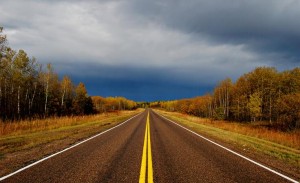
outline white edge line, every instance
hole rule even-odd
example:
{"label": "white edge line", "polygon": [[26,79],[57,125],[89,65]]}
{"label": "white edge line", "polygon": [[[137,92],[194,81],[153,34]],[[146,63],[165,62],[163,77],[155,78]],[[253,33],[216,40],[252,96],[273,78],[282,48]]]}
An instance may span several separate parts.
{"label": "white edge line", "polygon": [[165,117],[157,113],[155,114],[157,114],[165,119],[182,128],[196,135],[201,138],[205,139],[205,140],[210,142],[217,146],[218,146],[238,156],[256,165],[269,171],[290,181],[295,183],[299,183],[299,182],[276,171],[261,164],[242,155],[236,152],[221,145],[211,140],[206,138],[191,130]]}
{"label": "white edge line", "polygon": [[22,168],[14,172],[0,178],[0,181],[2,181],[14,175],[27,169],[44,161],[62,153],[82,144],[103,134],[112,130],[124,124],[134,118],[143,113],[142,111],[141,113],[137,114],[134,116],[119,124],[111,128],[104,131],[89,138],[75,144],[71,146],[53,154],[46,157],[37,161]]}

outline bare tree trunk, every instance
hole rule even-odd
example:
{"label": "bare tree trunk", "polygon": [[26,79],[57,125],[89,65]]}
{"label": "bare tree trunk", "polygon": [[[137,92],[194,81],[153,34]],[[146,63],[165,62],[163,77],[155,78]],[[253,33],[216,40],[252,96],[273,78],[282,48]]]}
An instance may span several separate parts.
{"label": "bare tree trunk", "polygon": [[26,90],[25,99],[25,101],[29,100],[29,95],[28,97],[29,93],[29,89],[27,89],[31,86],[28,86]]}
{"label": "bare tree trunk", "polygon": [[8,99],[8,110],[9,114],[8,112],[9,118],[15,119],[13,118],[15,118],[15,114],[13,113],[15,113],[14,109],[15,111],[15,106],[14,101],[15,103],[14,96],[14,87],[12,83],[11,87],[12,85],[11,91],[11,95],[10,93],[11,100],[9,101]]}
{"label": "bare tree trunk", "polygon": [[240,120],[240,99],[238,97],[238,120]]}
{"label": "bare tree trunk", "polygon": [[64,105],[64,99],[66,91],[66,89],[64,85],[62,96],[61,103],[61,107],[65,106]]}
{"label": "bare tree trunk", "polygon": [[270,94],[269,104],[270,102],[269,111],[269,121],[271,125],[272,123],[272,103],[271,96]]}
{"label": "bare tree trunk", "polygon": [[21,88],[19,84],[18,88],[17,97],[17,107],[18,119],[20,119],[20,88]]}
{"label": "bare tree trunk", "polygon": [[49,82],[49,75],[48,73],[46,80],[45,96],[45,100],[44,113],[44,117],[46,117],[47,116],[47,112],[48,98]]}
{"label": "bare tree trunk", "polygon": [[219,89],[219,104],[220,108],[222,105],[221,92]]}
{"label": "bare tree trunk", "polygon": [[272,87],[273,83],[271,80],[270,86],[269,101],[269,121],[271,125],[272,123]]}
{"label": "bare tree trunk", "polygon": [[229,116],[229,95],[228,86],[226,89],[226,117],[228,120]]}
{"label": "bare tree trunk", "polygon": [[209,117],[212,118],[212,100],[209,104]]}
{"label": "bare tree trunk", "polygon": [[32,95],[31,101],[29,98],[29,115],[31,118],[31,111],[33,104],[34,99],[36,94],[37,84],[36,82],[34,85],[33,97]]}
{"label": "bare tree trunk", "polygon": [[7,84],[6,79],[5,77],[4,84],[4,102],[3,100],[4,111],[3,118],[5,118],[5,116],[7,113],[7,99],[6,101],[7,97],[7,86],[6,82]]}
{"label": "bare tree trunk", "polygon": [[222,100],[223,114],[225,117],[226,113],[226,87],[223,91],[223,87],[221,90],[222,94]]}

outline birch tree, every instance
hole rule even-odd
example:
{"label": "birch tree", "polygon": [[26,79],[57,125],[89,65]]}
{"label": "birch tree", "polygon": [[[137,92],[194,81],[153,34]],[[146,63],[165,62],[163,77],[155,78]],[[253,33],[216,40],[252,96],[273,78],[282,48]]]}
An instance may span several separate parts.
{"label": "birch tree", "polygon": [[73,95],[74,91],[74,89],[73,84],[71,80],[68,76],[64,76],[61,82],[61,101],[60,105],[61,105],[62,114],[66,114],[70,113],[70,109],[69,111],[68,108],[71,108]]}
{"label": "birch tree", "polygon": [[5,45],[7,41],[6,37],[7,36],[2,34],[3,30],[3,27],[0,27],[0,59],[1,59],[3,55],[2,55],[5,49],[5,46],[7,45]]}

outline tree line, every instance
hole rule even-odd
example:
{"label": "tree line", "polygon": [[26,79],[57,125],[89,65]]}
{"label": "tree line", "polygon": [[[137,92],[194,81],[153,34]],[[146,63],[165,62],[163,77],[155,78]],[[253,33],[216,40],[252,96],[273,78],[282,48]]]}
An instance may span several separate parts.
{"label": "tree line", "polygon": [[16,51],[7,46],[7,42],[6,35],[1,34],[4,28],[0,27],[0,117],[1,121],[12,121],[24,119],[43,118],[51,116],[80,115],[91,114],[97,112],[109,111],[111,109],[121,110],[122,109],[133,109],[136,104],[135,103],[124,98],[120,99],[116,99],[118,104],[110,99],[103,100],[105,107],[103,107],[101,101],[99,105],[97,98],[93,101],[82,82],[75,86],[70,77],[64,75],[61,80],[56,72],[55,74],[52,64],[47,64],[46,67],[38,63],[34,57],[30,58],[24,50]]}
{"label": "tree line", "polygon": [[291,70],[287,70],[280,72],[275,68],[271,67],[258,67],[252,71],[243,75],[234,82],[229,78],[222,81],[215,87],[212,93],[197,97],[188,99],[152,103],[151,106],[160,107],[170,111],[176,111],[201,117],[222,120],[227,120],[243,122],[263,121],[268,122],[268,126],[278,128],[285,130],[290,130],[300,128],[300,68],[297,67]]}
{"label": "tree line", "polygon": [[136,102],[125,98],[123,97],[109,97],[105,98],[100,96],[93,96],[92,99],[94,105],[94,109],[97,111],[95,112],[102,113],[115,111],[124,110],[133,110],[138,108],[136,107],[138,107]]}
{"label": "tree line", "polygon": [[[16,51],[6,45],[7,40],[5,35],[1,34],[0,39],[1,50],[0,55],[0,115],[2,121],[11,121],[23,119],[42,118],[50,116],[76,115],[89,114],[93,112],[93,106],[91,98],[88,95],[85,87],[83,83],[79,83],[76,87],[68,76],[64,76],[60,81],[58,74],[55,73],[51,64],[49,64],[45,67],[37,62],[34,57],[30,58],[24,50]],[[3,28],[0,28],[0,33],[2,33]]]}

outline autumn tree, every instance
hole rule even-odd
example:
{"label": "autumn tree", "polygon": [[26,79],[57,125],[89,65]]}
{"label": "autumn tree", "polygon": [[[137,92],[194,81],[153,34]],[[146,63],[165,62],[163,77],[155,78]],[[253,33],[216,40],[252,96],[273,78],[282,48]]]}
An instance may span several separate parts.
{"label": "autumn tree", "polygon": [[91,97],[88,96],[87,91],[84,84],[81,81],[76,88],[75,91],[74,109],[75,113],[79,115],[87,114],[91,114],[93,111],[93,106]]}
{"label": "autumn tree", "polygon": [[[13,70],[12,71],[13,78],[12,82],[13,86],[11,87],[15,88],[14,96],[15,95],[17,96],[13,97],[17,100],[16,104],[17,110],[17,118],[21,119],[20,118],[21,116],[21,112],[24,113],[26,108],[25,105],[28,101],[28,96],[30,84],[30,80],[34,70],[34,59],[30,60],[25,51],[21,50],[15,55],[12,65]],[[21,105],[23,106],[21,109]],[[23,111],[20,110],[22,109]]]}
{"label": "autumn tree", "polygon": [[95,109],[98,113],[102,113],[106,112],[106,109],[104,103],[105,105],[105,98],[100,96],[92,96],[91,99],[92,97],[92,101]]}
{"label": "autumn tree", "polygon": [[232,116],[230,117],[234,120],[239,121],[247,121],[249,116],[250,116],[249,111],[249,109],[247,105],[249,96],[251,95],[250,92],[250,86],[248,82],[247,81],[246,76],[243,76],[239,78],[233,87],[232,97],[231,110]]}
{"label": "autumn tree", "polygon": [[279,104],[281,106],[278,112],[279,114],[278,123],[277,123],[281,128],[285,130],[289,129],[289,130],[297,128],[300,128],[300,93],[292,93],[294,94],[289,94],[284,96],[280,99]]}
{"label": "autumn tree", "polygon": [[233,85],[231,79],[227,78],[219,83],[219,85],[214,89],[213,102],[213,108],[215,112],[215,118],[220,119],[229,119],[230,105],[231,96],[232,86]]}
{"label": "autumn tree", "polygon": [[67,115],[73,112],[71,110],[75,93],[74,92],[74,86],[71,80],[68,76],[64,76],[60,84],[60,98],[61,114],[63,115]]}
{"label": "autumn tree", "polygon": [[262,107],[261,104],[262,100],[261,99],[261,95],[257,92],[252,94],[251,93],[248,105],[251,117],[251,120],[256,121],[256,119],[260,117],[261,115],[261,110],[262,112],[261,107]]}

